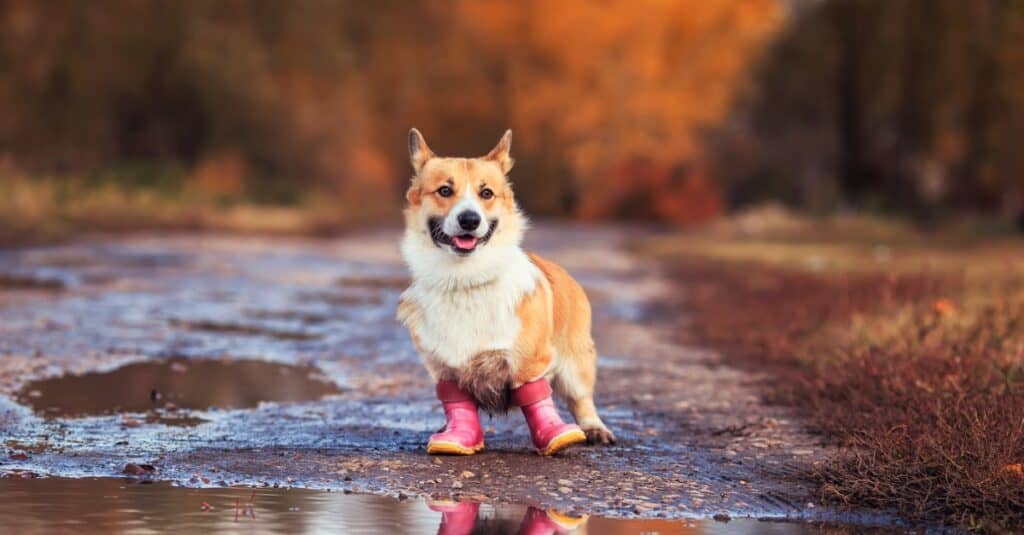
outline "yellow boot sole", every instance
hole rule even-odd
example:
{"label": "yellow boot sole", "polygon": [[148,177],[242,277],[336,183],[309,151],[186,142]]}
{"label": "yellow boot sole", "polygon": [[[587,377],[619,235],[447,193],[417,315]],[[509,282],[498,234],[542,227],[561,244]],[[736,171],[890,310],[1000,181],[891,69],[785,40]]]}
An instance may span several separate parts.
{"label": "yellow boot sole", "polygon": [[586,442],[586,435],[581,429],[575,429],[564,433],[554,438],[544,450],[538,452],[544,456],[551,456],[575,444]]}
{"label": "yellow boot sole", "polygon": [[427,446],[427,453],[433,455],[472,455],[484,449],[484,444],[482,441],[478,446],[472,447],[467,447],[454,442],[447,442],[440,441],[436,442],[429,442]]}

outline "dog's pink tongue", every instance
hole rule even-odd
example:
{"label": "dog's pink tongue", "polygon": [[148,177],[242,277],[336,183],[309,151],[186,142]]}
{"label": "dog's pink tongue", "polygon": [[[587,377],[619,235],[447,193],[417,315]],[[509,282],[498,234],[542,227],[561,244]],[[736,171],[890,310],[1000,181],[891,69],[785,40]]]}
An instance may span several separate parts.
{"label": "dog's pink tongue", "polygon": [[473,236],[454,236],[453,240],[456,246],[461,249],[470,249],[474,248],[477,243],[477,238]]}

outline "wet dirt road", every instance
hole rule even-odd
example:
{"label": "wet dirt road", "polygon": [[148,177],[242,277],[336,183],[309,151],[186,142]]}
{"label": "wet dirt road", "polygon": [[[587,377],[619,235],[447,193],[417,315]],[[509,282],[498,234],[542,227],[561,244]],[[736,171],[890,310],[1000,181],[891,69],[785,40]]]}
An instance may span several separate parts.
{"label": "wet dirt road", "polygon": [[430,382],[393,311],[408,277],[397,253],[397,230],[329,240],[193,235],[96,239],[68,245],[0,251],[0,474],[79,477],[120,476],[128,464],[147,467],[134,476],[174,482],[185,487],[265,486],[340,490],[406,497],[452,498],[497,504],[524,504],[582,514],[663,518],[776,518],[877,523],[878,518],[839,513],[819,505],[801,476],[824,454],[819,440],[806,434],[787,411],[761,403],[755,384],[762,379],[723,365],[715,353],[679,344],[678,330],[685,327],[686,288],[670,284],[655,265],[628,252],[628,229],[542,226],[530,232],[527,245],[570,269],[592,298],[599,359],[598,406],[621,442],[613,447],[579,447],[551,459],[533,454],[525,425],[517,413],[486,419],[488,451],[470,458],[436,458],[425,455],[425,440],[444,421]]}

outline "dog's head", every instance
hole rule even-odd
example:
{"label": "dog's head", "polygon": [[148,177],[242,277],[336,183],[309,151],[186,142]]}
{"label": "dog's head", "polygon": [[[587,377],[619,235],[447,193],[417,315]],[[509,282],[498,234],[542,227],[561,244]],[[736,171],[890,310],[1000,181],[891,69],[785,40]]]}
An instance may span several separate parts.
{"label": "dog's head", "polygon": [[427,247],[444,253],[452,259],[467,262],[474,258],[488,255],[488,251],[512,245],[517,247],[521,241],[525,222],[517,207],[507,175],[514,162],[510,156],[511,130],[507,131],[495,147],[485,156],[474,158],[438,157],[431,151],[420,132],[414,128],[409,132],[408,145],[410,158],[415,174],[406,195],[408,203],[405,212],[407,242],[413,241],[421,249]]}

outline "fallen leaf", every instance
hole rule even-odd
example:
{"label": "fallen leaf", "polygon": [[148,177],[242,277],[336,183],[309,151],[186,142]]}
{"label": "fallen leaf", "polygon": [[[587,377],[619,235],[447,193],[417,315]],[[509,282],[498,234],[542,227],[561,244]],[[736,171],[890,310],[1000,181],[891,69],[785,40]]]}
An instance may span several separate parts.
{"label": "fallen leaf", "polygon": [[933,310],[940,315],[945,316],[949,315],[955,312],[955,306],[951,300],[947,298],[941,298],[936,300],[933,304]]}

